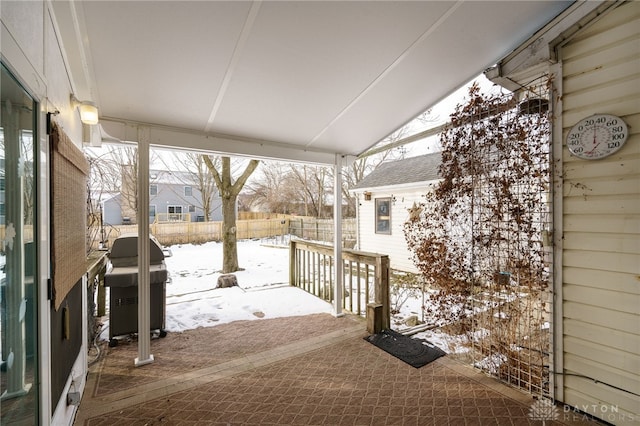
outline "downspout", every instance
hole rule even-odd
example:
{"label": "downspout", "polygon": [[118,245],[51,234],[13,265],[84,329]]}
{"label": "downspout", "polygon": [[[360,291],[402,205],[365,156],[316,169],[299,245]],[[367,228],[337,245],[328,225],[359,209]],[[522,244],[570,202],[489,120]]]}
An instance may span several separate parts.
{"label": "downspout", "polygon": [[344,315],[342,310],[343,288],[343,271],[344,269],[342,259],[342,168],[343,158],[340,154],[336,154],[334,168],[334,240],[333,244],[334,250],[334,287],[334,316],[339,317]]}
{"label": "downspout", "polygon": [[138,356],[133,362],[136,367],[152,363],[154,359],[150,352],[150,249],[149,224],[149,128],[140,126],[138,130],[138,143],[137,147],[138,161],[138,179],[137,186],[138,190],[137,209],[138,235]]}

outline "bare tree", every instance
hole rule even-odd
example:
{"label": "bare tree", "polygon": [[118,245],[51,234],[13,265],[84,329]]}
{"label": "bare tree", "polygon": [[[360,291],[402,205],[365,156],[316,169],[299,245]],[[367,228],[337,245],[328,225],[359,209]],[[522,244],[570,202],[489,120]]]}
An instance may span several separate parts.
{"label": "bare tree", "polygon": [[[412,128],[418,126],[425,126],[437,120],[437,116],[433,118],[431,108],[418,116],[412,122],[392,133],[373,148],[377,153],[373,155],[363,155],[347,167],[343,168],[343,175],[342,196],[347,202],[347,207],[344,213],[344,217],[355,217],[356,203],[355,197],[349,193],[349,188],[353,187],[382,163],[386,161],[403,159],[409,150],[403,145],[399,145],[401,140],[407,137],[412,132]],[[389,149],[379,151],[378,147],[383,147],[389,145]],[[331,170],[330,178],[333,178],[333,170]]]}
{"label": "bare tree", "polygon": [[290,165],[290,176],[288,180],[294,187],[297,195],[296,198],[303,201],[305,210],[304,214],[307,216],[322,217],[326,217],[326,199],[327,195],[332,193],[331,187],[330,174],[328,168],[323,166],[295,165]]}
{"label": "bare tree", "polygon": [[236,205],[237,199],[239,194],[249,177],[258,166],[260,162],[257,160],[250,160],[243,172],[234,182],[231,168],[231,159],[228,157],[220,157],[219,171],[216,165],[215,158],[204,154],[202,158],[214,179],[217,187],[222,199],[223,219],[223,273],[230,273],[239,270],[237,251]]}
{"label": "bare tree", "polygon": [[318,217],[325,217],[328,211],[327,206],[327,197],[332,194],[332,189],[328,167],[304,165],[289,163],[271,163],[262,169],[262,175],[250,184],[250,199],[254,206],[259,206],[271,212],[275,212]]}
{"label": "bare tree", "polygon": [[296,189],[292,186],[290,168],[283,163],[275,162],[270,162],[261,167],[261,175],[247,184],[248,190],[248,204],[264,209],[270,212],[288,214],[299,213],[298,208],[302,203],[295,199]]}
{"label": "bare tree", "polygon": [[[137,147],[128,145],[110,145],[102,148],[101,152],[94,150],[87,150],[90,164],[90,185],[93,193],[92,198],[100,202],[103,193],[119,193],[121,198],[121,208],[123,217],[135,218],[138,210],[138,164]],[[150,163],[156,161],[157,155],[151,151]]]}

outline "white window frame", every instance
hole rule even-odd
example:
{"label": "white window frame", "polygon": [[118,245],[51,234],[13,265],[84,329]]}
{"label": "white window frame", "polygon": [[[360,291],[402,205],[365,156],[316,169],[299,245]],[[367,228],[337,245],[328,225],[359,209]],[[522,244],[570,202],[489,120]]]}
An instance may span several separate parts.
{"label": "white window frame", "polygon": [[392,201],[391,197],[386,197],[382,198],[375,198],[375,233],[378,234],[391,235],[391,211]]}

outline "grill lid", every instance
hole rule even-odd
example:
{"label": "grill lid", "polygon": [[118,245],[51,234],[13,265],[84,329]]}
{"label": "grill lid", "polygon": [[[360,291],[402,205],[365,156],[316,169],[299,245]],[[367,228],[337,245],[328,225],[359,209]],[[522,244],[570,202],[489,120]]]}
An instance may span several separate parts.
{"label": "grill lid", "polygon": [[[138,238],[137,234],[123,234],[115,240],[111,249],[109,257],[113,267],[121,267],[136,266],[138,257]],[[160,243],[151,235],[149,236],[150,244],[150,265],[161,264],[164,260],[164,255]]]}

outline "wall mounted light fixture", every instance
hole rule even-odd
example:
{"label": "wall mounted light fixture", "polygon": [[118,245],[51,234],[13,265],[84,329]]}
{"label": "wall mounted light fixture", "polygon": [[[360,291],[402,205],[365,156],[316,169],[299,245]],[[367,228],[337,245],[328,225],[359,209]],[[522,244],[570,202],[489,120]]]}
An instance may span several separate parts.
{"label": "wall mounted light fixture", "polygon": [[365,193],[364,191],[364,198],[366,201],[370,201],[371,199],[371,194],[372,196],[371,192],[366,191]]}
{"label": "wall mounted light fixture", "polygon": [[78,108],[80,113],[80,117],[83,124],[92,125],[98,124],[99,121],[98,116],[98,108],[94,102],[86,101],[81,101],[76,98],[72,93],[71,96],[71,102],[72,108]]}

